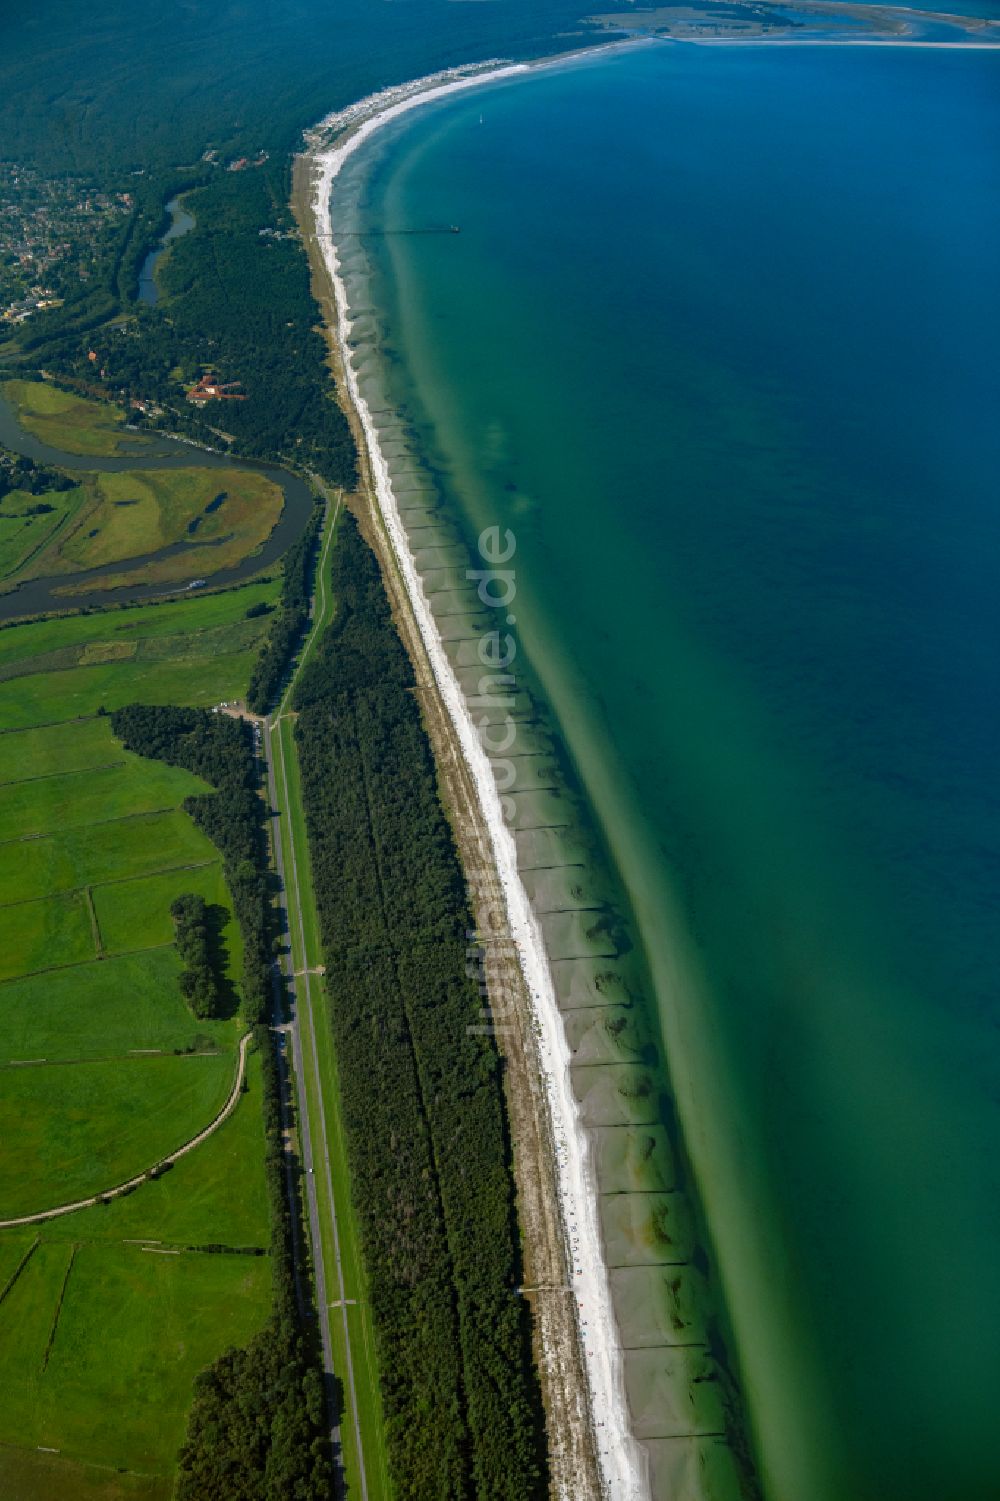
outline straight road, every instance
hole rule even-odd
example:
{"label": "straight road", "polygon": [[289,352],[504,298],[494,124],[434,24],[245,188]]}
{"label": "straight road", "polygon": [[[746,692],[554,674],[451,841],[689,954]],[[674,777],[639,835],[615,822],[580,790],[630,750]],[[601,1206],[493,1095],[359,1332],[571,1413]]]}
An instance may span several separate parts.
{"label": "straight road", "polygon": [[[338,1218],[337,1203],[346,1204],[342,1144],[336,1136],[339,1112],[330,1097],[336,1083],[320,1072],[329,1052],[330,1039],[319,1033],[326,1025],[319,952],[311,894],[304,823],[294,799],[298,797],[297,764],[290,776],[288,760],[295,757],[294,742],[281,731],[296,681],[327,621],[331,604],[326,576],[328,557],[342,502],[328,498],[308,634],[273,719],[262,722],[262,749],[266,763],[275,861],[284,896],[283,988],[276,968],[275,1026],[286,1070],[291,1064],[300,1128],[303,1174],[324,1368],[329,1387],[335,1378],[341,1383],[344,1408],[339,1417],[331,1411],[330,1434],[336,1456],[339,1493],[347,1489],[363,1501],[389,1501],[389,1487],[377,1414],[377,1384],[367,1308],[361,1308],[351,1229],[351,1259],[344,1253],[344,1227]],[[282,988],[286,999],[287,1018],[282,1018],[280,1000]],[[360,1383],[354,1371],[361,1360]],[[320,1015],[318,1028],[314,1012],[318,1005]]]}

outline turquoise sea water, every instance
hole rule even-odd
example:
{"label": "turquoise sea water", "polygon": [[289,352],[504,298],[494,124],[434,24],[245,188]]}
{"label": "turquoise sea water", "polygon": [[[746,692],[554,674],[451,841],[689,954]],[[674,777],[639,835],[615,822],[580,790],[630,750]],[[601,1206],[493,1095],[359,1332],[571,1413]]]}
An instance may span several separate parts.
{"label": "turquoise sea water", "polygon": [[[1000,618],[1000,56],[892,49],[650,46],[537,73],[415,111],[358,154],[339,189],[371,297],[364,330],[382,391],[429,463],[444,522],[467,538],[493,522],[516,534],[516,638],[606,843],[645,988],[697,1186],[764,1491],[778,1501],[974,1501],[1000,1494],[995,1337],[1000,1324],[996,907],[1000,896],[997,647]],[[455,223],[462,233],[409,233]]]}

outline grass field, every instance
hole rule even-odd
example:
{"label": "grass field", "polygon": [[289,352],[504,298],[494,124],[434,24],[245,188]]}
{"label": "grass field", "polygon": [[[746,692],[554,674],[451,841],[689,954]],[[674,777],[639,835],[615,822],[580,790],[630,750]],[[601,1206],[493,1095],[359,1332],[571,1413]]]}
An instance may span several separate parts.
{"label": "grass field", "polygon": [[[8,579],[22,570],[28,576],[28,564],[49,547],[54,537],[73,517],[85,499],[85,492],[81,486],[62,491],[51,491],[41,496],[15,490],[0,498],[0,581]],[[40,514],[31,514],[30,509],[41,504],[51,508]]]}
{"label": "grass field", "polygon": [[176,807],[191,792],[208,790],[187,773],[159,763],[137,764],[123,759],[121,764],[75,772],[50,774],[0,786],[0,838],[4,845],[15,839],[148,813]]}
{"label": "grass field", "polygon": [[243,1342],[264,1322],[270,1300],[268,1259],[195,1253],[157,1254],[134,1245],[42,1242],[0,1310],[0,1381],[6,1397],[0,1409],[0,1440],[24,1446],[46,1445],[74,1458],[103,1462],[112,1454],[120,1466],[142,1473],[169,1471],[181,1441],[194,1376],[230,1341]]}
{"label": "grass field", "polygon": [[38,1228],[45,1239],[129,1240],[151,1237],[169,1246],[220,1244],[237,1247],[266,1247],[268,1243],[268,1212],[263,1168],[259,1151],[261,1095],[261,1058],[252,1053],[248,1063],[247,1090],[233,1114],[205,1144],[179,1161],[166,1174],[135,1193],[103,1206],[95,1206]]}
{"label": "grass field", "polygon": [[199,1037],[227,1047],[232,1046],[232,1023],[195,1019],[181,995],[178,982],[182,966],[173,945],[11,980],[0,986],[0,1010],[4,1020],[0,1035],[0,1062],[39,1056],[54,1060],[124,1056],[135,1050],[187,1048]]}
{"label": "grass field", "polygon": [[[120,881],[170,867],[200,866],[218,859],[218,851],[185,814],[174,810],[145,816],[134,816],[73,828],[61,833],[26,839],[0,847],[0,904],[88,886]],[[173,930],[159,928],[161,942],[169,942]]]}
{"label": "grass field", "polygon": [[55,1496],[61,1501],[169,1501],[173,1485],[168,1477],[157,1475],[145,1476],[123,1471],[116,1473],[103,1464],[92,1465],[53,1454],[10,1447],[0,1441],[0,1494],[12,1501],[52,1501]]}
{"label": "grass field", "polygon": [[130,754],[114,739],[109,718],[100,718],[84,723],[73,723],[13,734],[0,734],[0,784],[56,773],[75,772],[86,768],[125,763]]}
{"label": "grass field", "polygon": [[0,683],[0,722],[12,730],[96,714],[102,706],[110,710],[138,700],[154,704],[183,702],[204,706],[244,696],[253,655],[250,650],[223,655],[193,656],[184,660],[155,663],[130,661],[125,663],[41,673]]}
{"label": "grass field", "polygon": [[16,1144],[16,1150],[6,1149],[0,1159],[0,1219],[35,1213],[100,1192],[141,1172],[180,1146],[216,1115],[231,1089],[235,1065],[231,1049],[221,1053],[153,1056],[4,1068],[0,1093],[0,1141]]}
{"label": "grass field", "polygon": [[96,956],[90,916],[85,898],[79,893],[69,893],[0,907],[0,981],[16,976],[88,961]]}
{"label": "grass field", "polygon": [[122,430],[123,415],[120,409],[65,392],[49,383],[12,380],[3,383],[3,394],[16,410],[20,423],[32,435],[53,447],[78,455],[111,456],[134,449],[138,441]]}
{"label": "grass field", "polygon": [[[0,864],[0,998],[5,1022],[0,1051],[0,1217],[42,1209],[99,1191],[145,1169],[208,1124],[231,1089],[240,1021],[198,1022],[182,998],[169,904],[180,891],[199,891],[231,915],[222,935],[230,979],[237,982],[242,951],[217,850],[179,807],[186,795],[207,790],[194,776],[126,753],[97,709],[132,701],[207,703],[243,695],[257,641],[269,621],[244,619],[247,607],[277,595],[274,583],[220,595],[12,626],[0,636],[0,830],[7,839]],[[269,1233],[262,1150],[260,1060],[254,1057],[238,1107],[217,1133],[158,1179],[117,1201],[37,1226],[38,1244],[0,1305],[0,1495],[13,1501],[167,1501],[196,1371],[262,1326],[270,1310],[270,1261],[266,1255],[191,1253],[187,1246],[267,1247]],[[0,1294],[35,1235],[22,1230],[0,1231]],[[160,1255],[130,1241],[160,1242]]]}
{"label": "grass field", "polygon": [[[64,647],[102,640],[132,639],[143,641],[173,635],[196,642],[202,633],[243,620],[247,609],[262,602],[275,602],[280,592],[280,581],[274,580],[214,594],[185,595],[176,599],[86,614],[14,624],[0,628],[0,667],[37,657]],[[267,628],[267,620],[255,623],[258,631]]]}
{"label": "grass field", "polygon": [[[108,955],[128,953],[173,942],[173,926],[169,908],[178,895],[191,892],[202,895],[209,904],[228,907],[229,900],[220,862],[164,871],[153,875],[93,887],[93,900],[104,951]],[[228,971],[234,976],[238,974],[241,960],[240,931],[231,919],[222,930],[222,942],[229,954]]]}

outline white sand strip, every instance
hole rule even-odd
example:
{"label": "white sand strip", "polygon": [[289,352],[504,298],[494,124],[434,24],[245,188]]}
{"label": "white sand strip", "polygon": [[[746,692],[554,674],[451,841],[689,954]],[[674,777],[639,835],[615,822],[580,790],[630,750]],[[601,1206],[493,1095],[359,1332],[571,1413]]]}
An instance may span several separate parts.
{"label": "white sand strip", "polygon": [[[372,96],[328,117],[305,136],[313,183],[312,211],[315,229],[336,295],[338,338],[349,391],[365,433],[377,500],[445,708],[453,724],[475,785],[505,896],[509,924],[534,1009],[554,1140],[558,1148],[558,1181],[564,1227],[580,1310],[581,1338],[591,1390],[591,1413],[608,1501],[645,1501],[649,1490],[646,1455],[631,1433],[622,1361],[599,1230],[596,1182],[571,1083],[569,1052],[541,934],[518,871],[514,838],[506,823],[488,757],[465,706],[463,695],[431,613],[400,517],[388,464],[380,448],[372,414],[361,395],[349,348],[352,327],[331,214],[331,186],[349,156],[378,129],[409,110],[432,100],[527,71],[527,65],[494,64],[477,71],[451,70]],[[565,1501],[576,1501],[564,1490]]]}

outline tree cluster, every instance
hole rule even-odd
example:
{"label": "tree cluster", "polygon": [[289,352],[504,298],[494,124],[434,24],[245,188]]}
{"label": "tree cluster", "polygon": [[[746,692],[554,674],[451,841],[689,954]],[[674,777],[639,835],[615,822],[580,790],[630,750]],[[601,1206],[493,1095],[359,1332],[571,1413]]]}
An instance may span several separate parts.
{"label": "tree cluster", "polygon": [[481,997],[465,970],[470,919],[458,856],[438,795],[433,760],[412,689],[412,672],[391,619],[375,560],[349,516],[343,523],[333,561],[337,614],[303,673],[296,696],[298,744],[314,886],[321,925],[330,1013],[337,1051],[353,1196],[359,1218],[378,1342],[390,1456],[399,1501],[526,1501],[545,1492],[536,1376],[531,1363],[527,1307],[518,1295],[519,1257],[509,1146],[497,1053],[482,1024]]}
{"label": "tree cluster", "polygon": [[174,924],[176,945],[184,966],[180,979],[180,988],[198,1020],[217,1017],[221,1011],[222,989],[217,946],[213,943],[207,902],[197,893],[186,893],[177,897],[170,908]]}
{"label": "tree cluster", "polygon": [[256,713],[266,713],[275,701],[308,623],[316,549],[322,518],[322,510],[317,508],[299,539],[290,547],[283,560],[283,575],[280,606],[251,673],[247,696],[248,707]]}
{"label": "tree cluster", "polygon": [[36,496],[55,491],[62,491],[73,487],[75,481],[61,471],[41,465],[0,445],[0,499],[12,491],[16,490]]}

